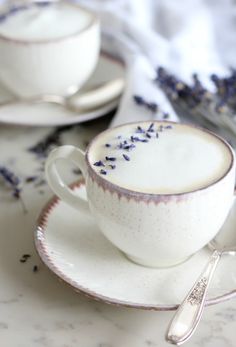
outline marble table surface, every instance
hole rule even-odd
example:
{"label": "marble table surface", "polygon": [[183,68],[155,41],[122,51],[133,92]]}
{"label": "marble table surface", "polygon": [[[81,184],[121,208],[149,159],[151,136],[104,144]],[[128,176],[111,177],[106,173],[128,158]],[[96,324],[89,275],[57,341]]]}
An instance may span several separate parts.
{"label": "marble table surface", "polygon": [[[164,339],[167,324],[173,313],[148,311],[116,307],[94,301],[74,292],[64,284],[58,281],[41,262],[35,250],[33,240],[33,231],[37,217],[42,207],[52,194],[44,179],[42,170],[44,159],[27,150],[46,137],[55,130],[51,128],[31,128],[0,125],[0,144],[1,154],[0,165],[4,165],[15,172],[22,181],[22,201],[14,198],[9,190],[1,179],[0,188],[0,333],[0,347],[149,347],[161,347],[168,346]],[[236,347],[236,299],[206,309],[202,320],[195,335],[186,345],[190,347]],[[84,148],[89,140],[98,132],[106,126],[106,120],[101,120],[63,130],[56,137],[58,143],[68,143],[77,145]],[[67,168],[66,179],[70,182],[76,180],[78,173],[74,172],[71,168]],[[20,262],[21,255],[26,253],[32,256],[24,263]],[[29,176],[38,176],[37,180],[33,182],[25,182]],[[39,266],[37,272],[32,272],[35,265]]]}

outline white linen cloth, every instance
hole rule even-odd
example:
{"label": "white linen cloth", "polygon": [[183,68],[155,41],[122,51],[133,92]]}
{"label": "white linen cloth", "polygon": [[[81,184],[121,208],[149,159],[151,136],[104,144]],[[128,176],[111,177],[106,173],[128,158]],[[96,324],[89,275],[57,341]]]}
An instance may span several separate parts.
{"label": "white linen cloth", "polygon": [[235,28],[236,4],[231,0],[184,0],[180,1],[174,0],[77,0],[77,2],[97,12],[101,20],[102,34],[102,46],[107,50],[123,59],[127,67],[127,84],[118,111],[112,122],[112,126],[127,122],[154,118],[159,119],[163,116],[159,111],[154,115],[148,110],[135,104],[133,100],[133,95],[139,95],[149,102],[156,102],[163,111],[170,114],[170,119],[176,121],[178,117],[166,97],[153,81],[156,75],[156,68],[161,65],[184,81],[190,83],[192,74],[197,73],[203,84],[211,90],[215,88],[208,78],[211,73],[216,73],[221,76],[228,74],[228,66],[236,66],[235,43],[236,39]]}

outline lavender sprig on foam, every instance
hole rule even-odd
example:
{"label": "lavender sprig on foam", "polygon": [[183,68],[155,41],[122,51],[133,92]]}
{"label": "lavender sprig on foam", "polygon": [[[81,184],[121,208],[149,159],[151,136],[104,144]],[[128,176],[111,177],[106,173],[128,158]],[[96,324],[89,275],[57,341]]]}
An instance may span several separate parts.
{"label": "lavender sprig on foam", "polygon": [[130,161],[130,157],[128,155],[124,154],[122,154],[123,158],[127,161]]}
{"label": "lavender sprig on foam", "polygon": [[109,157],[107,156],[105,157],[106,161],[116,161],[116,158],[114,157]]}
{"label": "lavender sprig on foam", "polygon": [[96,162],[92,165],[99,167],[103,166],[104,168],[105,166],[105,164],[100,160]]}
{"label": "lavender sprig on foam", "polygon": [[[150,123],[147,127],[143,127],[139,125],[134,129],[134,133],[129,136],[129,138],[125,139],[117,144],[115,142],[111,147],[110,143],[109,145],[105,144],[105,148],[111,148],[108,154],[104,158],[93,163],[93,165],[100,168],[99,172],[101,175],[105,175],[109,174],[109,170],[113,170],[116,169],[116,165],[110,163],[117,161],[117,165],[119,165],[120,159],[115,156],[111,156],[112,150],[130,151],[136,148],[137,143],[147,143],[154,139],[158,139],[160,131],[161,132],[164,130],[171,129],[173,126],[169,124],[167,125],[161,125],[155,128],[155,123]],[[122,157],[125,161],[129,161],[132,159],[126,153],[122,153]],[[116,141],[121,139],[123,137],[120,135],[115,137]]]}

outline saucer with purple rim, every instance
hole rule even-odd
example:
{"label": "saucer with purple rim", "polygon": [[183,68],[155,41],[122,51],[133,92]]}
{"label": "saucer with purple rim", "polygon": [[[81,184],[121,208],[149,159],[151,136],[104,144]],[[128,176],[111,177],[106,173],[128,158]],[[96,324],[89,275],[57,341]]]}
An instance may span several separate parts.
{"label": "saucer with purple rim", "polygon": [[[166,310],[172,310],[177,308],[184,298],[209,258],[211,251],[206,247],[198,252],[184,263],[173,267],[162,269],[140,266],[130,261],[102,235],[92,218],[81,211],[76,211],[64,203],[57,197],[53,197],[44,208],[40,215],[35,232],[35,244],[39,255],[46,266],[56,275],[73,289],[86,295],[96,300],[100,300],[111,304],[143,309]],[[236,297],[236,257],[226,256],[221,259],[213,279],[208,296],[207,305],[215,304]],[[235,201],[223,228],[232,229],[236,227],[236,203]],[[84,182],[82,179],[72,185],[74,192],[86,199]]]}

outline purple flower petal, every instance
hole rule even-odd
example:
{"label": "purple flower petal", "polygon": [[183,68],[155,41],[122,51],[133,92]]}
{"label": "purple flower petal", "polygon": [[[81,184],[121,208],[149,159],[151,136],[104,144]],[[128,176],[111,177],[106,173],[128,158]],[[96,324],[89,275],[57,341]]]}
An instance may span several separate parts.
{"label": "purple flower petal", "polygon": [[92,165],[100,167],[103,166],[104,167],[105,166],[103,162],[101,160],[96,162]]}
{"label": "purple flower petal", "polygon": [[116,161],[116,158],[114,157],[110,157],[106,156],[105,159],[108,161]]}
{"label": "purple flower petal", "polygon": [[123,156],[126,161],[130,161],[130,157],[125,154],[123,154]]}

